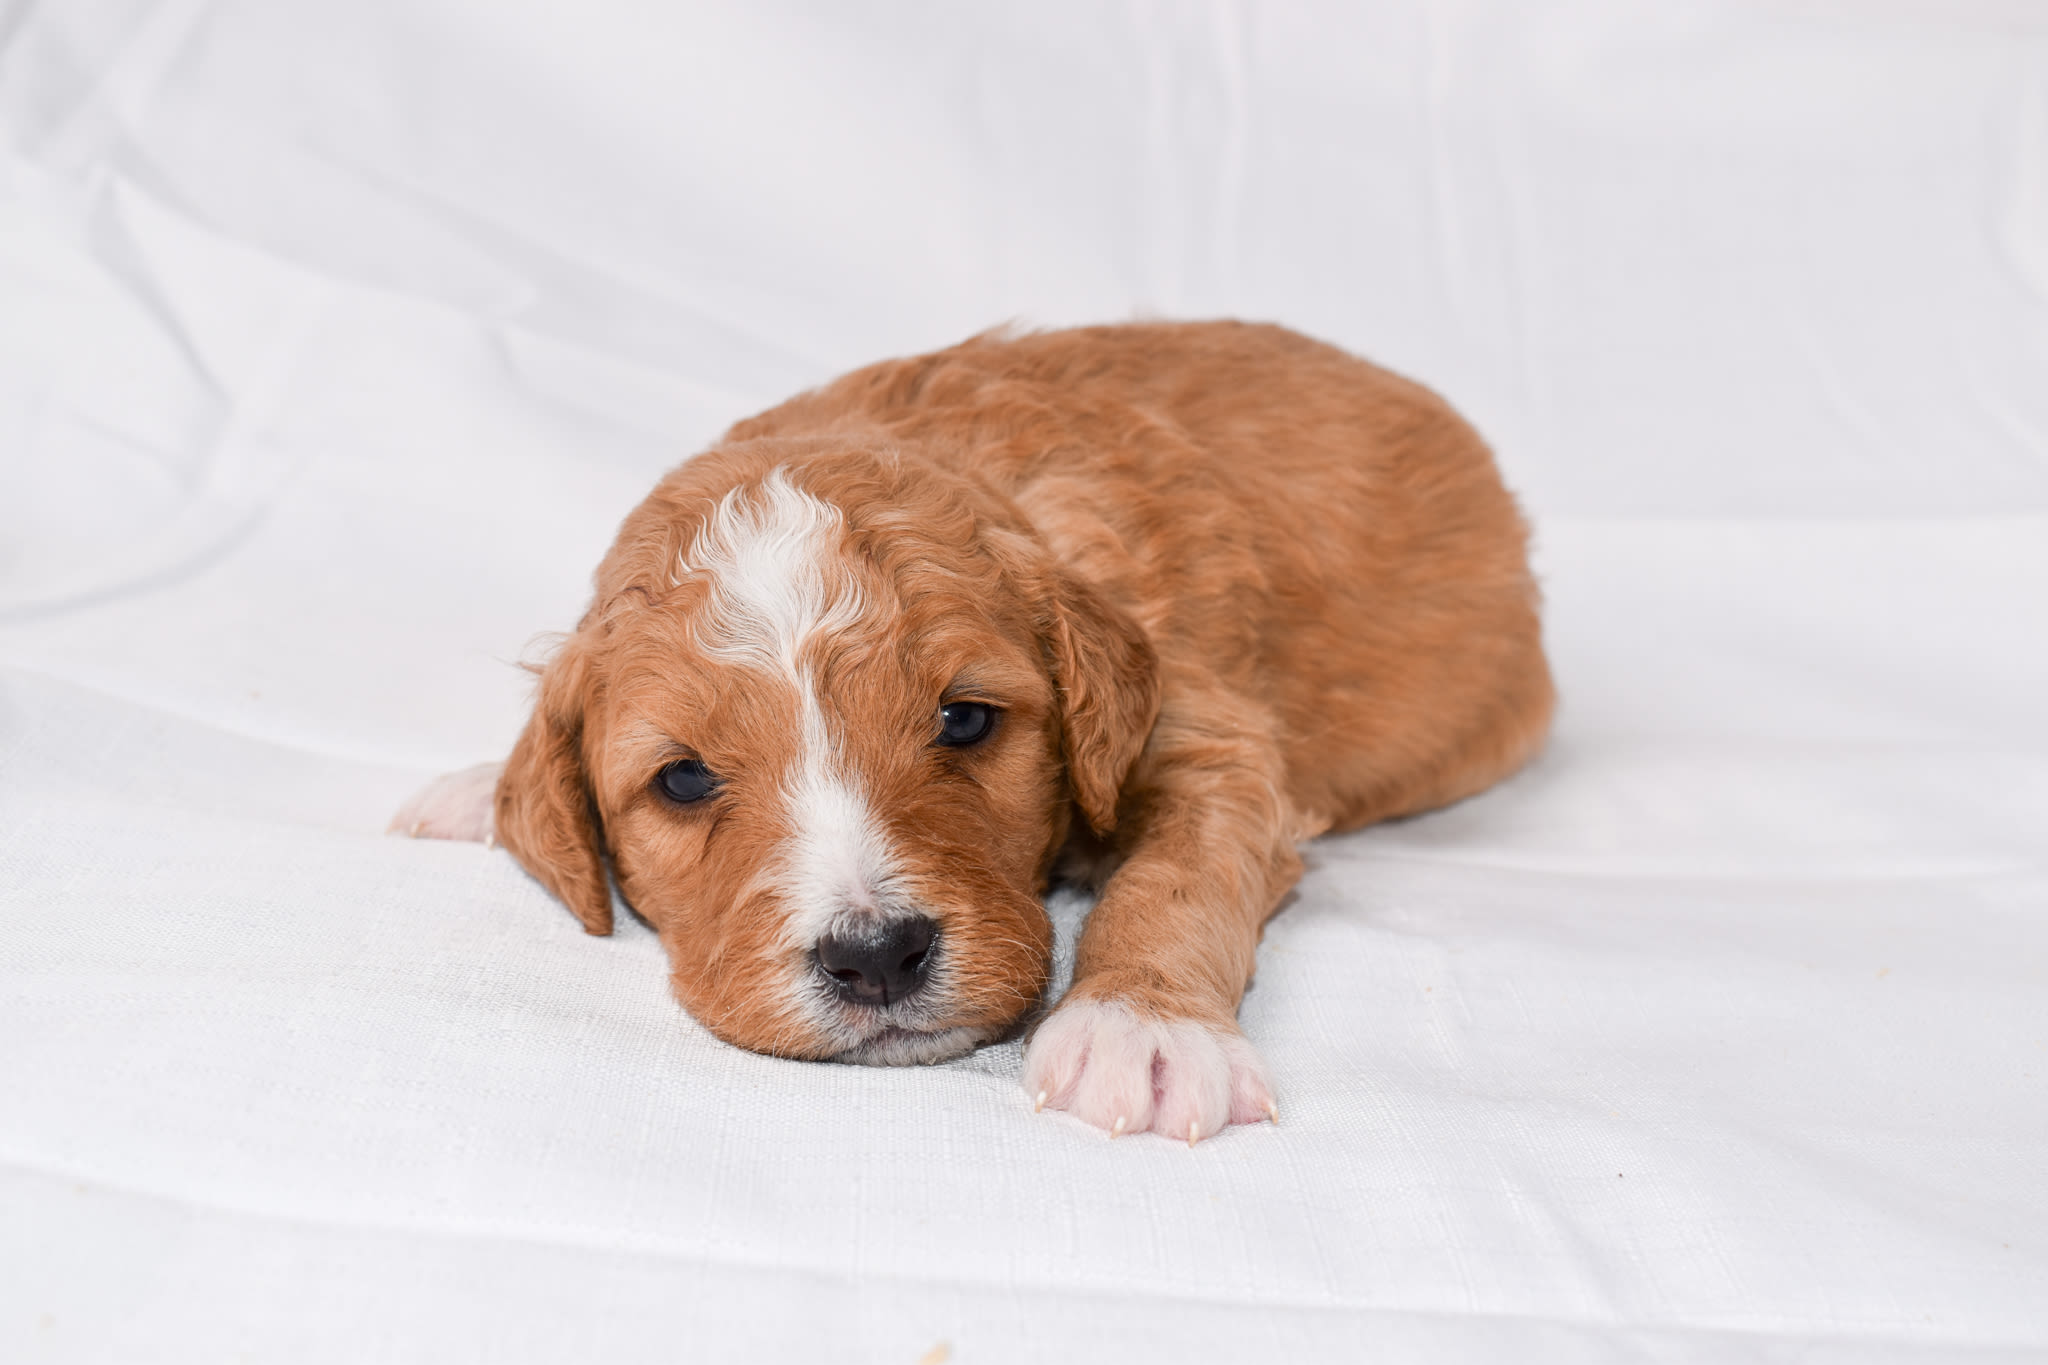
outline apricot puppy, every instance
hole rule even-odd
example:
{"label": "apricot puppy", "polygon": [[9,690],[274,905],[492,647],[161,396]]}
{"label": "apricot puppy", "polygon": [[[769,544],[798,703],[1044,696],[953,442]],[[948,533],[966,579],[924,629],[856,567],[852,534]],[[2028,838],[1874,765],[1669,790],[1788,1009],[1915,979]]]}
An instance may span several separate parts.
{"label": "apricot puppy", "polygon": [[1061,855],[1097,873],[1100,897],[1081,934],[1074,984],[1028,1044],[1026,1092],[1114,1133],[1149,1129],[1191,1141],[1275,1112],[1270,1080],[1235,1023],[1263,924],[1299,874],[1301,840],[1451,803],[1510,774],[1540,746],[1553,702],[1521,520],[1480,438],[1429,390],[1280,327],[1221,322],[979,336],[944,352],[867,367],[747,421],[666,477],[628,518],[596,575],[594,604],[543,672],[533,716],[506,764],[444,779],[416,797],[395,825],[416,834],[499,840],[596,935],[612,929],[612,887],[660,933],[681,1004],[724,1040],[781,1056],[892,1064],[938,1061],[1005,1034],[1040,1002],[1053,936],[1040,898]]}

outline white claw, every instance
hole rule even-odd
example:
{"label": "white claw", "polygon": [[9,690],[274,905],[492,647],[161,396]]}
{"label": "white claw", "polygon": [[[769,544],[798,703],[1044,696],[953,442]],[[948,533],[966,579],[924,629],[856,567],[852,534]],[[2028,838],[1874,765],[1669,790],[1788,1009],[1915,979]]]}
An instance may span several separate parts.
{"label": "white claw", "polygon": [[1191,1120],[1188,1135],[1188,1144],[1191,1149],[1196,1146],[1198,1139],[1198,1125],[1196,1121]]}
{"label": "white claw", "polygon": [[483,843],[486,850],[492,850],[496,847],[494,831],[485,835]]}
{"label": "white claw", "polygon": [[1120,1115],[1116,1119],[1109,1135],[1112,1140],[1122,1134],[1125,1129],[1127,1121],[1125,1117]]}
{"label": "white claw", "polygon": [[416,839],[419,837],[424,826],[424,819],[414,821],[408,836]]}
{"label": "white claw", "polygon": [[1034,1113],[1041,1112],[1048,1100],[1048,1092],[1042,1089],[1037,1092],[1034,1107]]}
{"label": "white claw", "polygon": [[1269,1100],[1267,1107],[1267,1113],[1271,1122],[1277,1126],[1278,1120],[1277,1102]]}

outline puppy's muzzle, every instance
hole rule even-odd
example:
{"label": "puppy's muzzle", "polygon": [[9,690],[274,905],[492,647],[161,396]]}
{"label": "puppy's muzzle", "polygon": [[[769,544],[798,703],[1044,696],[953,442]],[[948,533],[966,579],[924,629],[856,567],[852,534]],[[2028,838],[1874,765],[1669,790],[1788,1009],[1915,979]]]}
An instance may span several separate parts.
{"label": "puppy's muzzle", "polygon": [[817,944],[817,964],[842,998],[862,1005],[884,1007],[909,998],[925,988],[938,935],[938,925],[927,916],[914,915],[854,926],[825,935]]}

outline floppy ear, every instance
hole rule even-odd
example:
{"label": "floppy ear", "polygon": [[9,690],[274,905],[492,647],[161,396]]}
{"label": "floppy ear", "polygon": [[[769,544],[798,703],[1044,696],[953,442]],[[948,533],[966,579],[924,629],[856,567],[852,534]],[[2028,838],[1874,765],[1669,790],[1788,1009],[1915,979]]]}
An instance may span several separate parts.
{"label": "floppy ear", "polygon": [[591,935],[609,935],[613,928],[611,893],[601,850],[593,801],[581,756],[584,692],[588,671],[579,642],[573,638],[544,669],[535,708],[500,777],[495,796],[495,834],[527,870],[565,904]]}
{"label": "floppy ear", "polygon": [[1103,835],[1115,828],[1119,793],[1158,716],[1161,693],[1157,656],[1138,624],[1082,581],[1055,571],[1048,642],[1060,695],[1063,754],[1074,798],[1091,828]]}

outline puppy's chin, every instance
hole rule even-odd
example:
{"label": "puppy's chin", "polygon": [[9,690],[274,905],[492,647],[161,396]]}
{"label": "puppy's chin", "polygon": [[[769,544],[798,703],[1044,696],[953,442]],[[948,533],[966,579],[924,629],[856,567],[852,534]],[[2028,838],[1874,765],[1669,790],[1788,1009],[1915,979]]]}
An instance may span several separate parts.
{"label": "puppy's chin", "polygon": [[962,1026],[929,1031],[920,1031],[890,1026],[839,1054],[832,1059],[843,1063],[882,1066],[923,1065],[945,1060],[964,1054],[994,1036],[993,1032],[985,1028]]}

